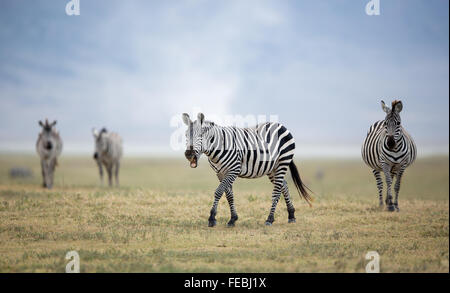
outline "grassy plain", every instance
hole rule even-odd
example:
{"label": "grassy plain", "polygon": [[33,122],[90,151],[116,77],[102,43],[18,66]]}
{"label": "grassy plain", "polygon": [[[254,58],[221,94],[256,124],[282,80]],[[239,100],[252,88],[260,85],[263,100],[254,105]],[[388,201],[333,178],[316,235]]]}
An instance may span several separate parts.
{"label": "grassy plain", "polygon": [[[315,193],[313,207],[309,207],[298,195],[288,174],[291,193],[296,210],[297,224],[288,224],[284,199],[279,202],[273,227],[263,226],[271,204],[271,186],[267,178],[249,180],[239,179],[234,186],[236,207],[240,218],[234,228],[226,228],[230,210],[224,196],[219,205],[216,228],[207,228],[207,220],[218,181],[206,160],[202,159],[197,169],[190,169],[186,161],[173,159],[126,158],[122,163],[120,188],[99,187],[96,165],[89,157],[61,157],[56,173],[54,188],[50,191],[42,189],[38,157],[30,155],[14,155],[2,154],[0,158],[0,272],[64,272],[67,261],[64,257],[69,250],[76,250],[80,254],[81,272],[365,272],[365,253],[374,250],[380,254],[381,272],[449,272],[449,157],[439,157],[420,159],[405,172],[399,200],[400,213],[391,213],[379,209],[375,183],[372,173],[360,160],[318,160],[296,161],[302,178]],[[35,177],[27,179],[11,179],[7,173],[12,166],[22,166],[32,168]]]}

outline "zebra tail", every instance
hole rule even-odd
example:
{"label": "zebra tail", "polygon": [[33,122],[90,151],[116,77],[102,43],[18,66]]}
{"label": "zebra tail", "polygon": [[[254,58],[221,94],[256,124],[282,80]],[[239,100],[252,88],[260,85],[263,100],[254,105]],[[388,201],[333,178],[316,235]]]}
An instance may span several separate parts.
{"label": "zebra tail", "polygon": [[312,192],[302,181],[300,177],[300,175],[296,166],[293,159],[289,165],[289,168],[291,172],[292,178],[299,193],[302,197],[306,200],[310,207],[312,207],[311,201],[312,203],[313,199],[309,194],[307,190],[311,191]]}

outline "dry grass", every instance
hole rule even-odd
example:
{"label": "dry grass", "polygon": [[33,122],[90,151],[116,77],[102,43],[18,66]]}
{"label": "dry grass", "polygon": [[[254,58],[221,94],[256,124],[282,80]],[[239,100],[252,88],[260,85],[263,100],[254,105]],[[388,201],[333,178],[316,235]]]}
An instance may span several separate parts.
{"label": "dry grass", "polygon": [[[270,207],[271,186],[267,179],[239,180],[235,185],[236,208],[240,217],[235,228],[225,228],[230,214],[225,198],[220,201],[216,228],[207,228],[207,220],[217,180],[204,159],[195,171],[183,160],[124,159],[121,175],[122,188],[111,188],[97,186],[98,176],[93,160],[81,158],[62,158],[56,173],[55,188],[50,191],[41,189],[38,159],[33,156],[2,156],[0,161],[0,272],[63,272],[67,262],[64,257],[68,250],[77,250],[80,255],[82,272],[363,272],[366,262],[364,255],[373,249],[381,255],[381,272],[449,272],[449,162],[447,157],[420,160],[406,171],[400,197],[401,213],[390,213],[377,208],[377,190],[370,171],[361,161],[309,161],[298,164],[302,177],[316,194],[313,208],[309,208],[290,185],[296,209],[297,224],[288,224],[284,199],[278,204],[275,224],[271,227],[263,226]],[[33,169],[35,178],[16,180],[8,178],[7,172],[11,166],[27,166]],[[320,181],[315,175],[321,169],[325,177]]]}

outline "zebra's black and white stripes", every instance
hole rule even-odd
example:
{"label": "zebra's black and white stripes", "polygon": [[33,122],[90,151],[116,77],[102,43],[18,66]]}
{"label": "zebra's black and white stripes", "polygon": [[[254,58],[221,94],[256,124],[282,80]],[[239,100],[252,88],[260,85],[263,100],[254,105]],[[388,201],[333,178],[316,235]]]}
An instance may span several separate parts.
{"label": "zebra's black and white stripes", "polygon": [[214,200],[209,219],[209,226],[216,226],[216,219],[215,219],[218,203],[224,192],[230,206],[231,218],[227,225],[233,226],[238,217],[234,204],[234,200],[232,186],[237,177],[248,178],[256,178],[267,175],[274,185],[272,196],[272,205],[265,225],[271,225],[274,220],[274,215],[281,193],[285,198],[289,215],[289,222],[295,222],[294,207],[291,201],[285,176],[289,167],[295,184],[301,195],[310,203],[311,199],[293,161],[295,142],[293,136],[282,124],[270,122],[258,125],[254,128],[222,127],[204,119],[204,115],[200,113],[196,121],[192,122],[187,114],[183,114],[183,121],[188,127],[186,134],[187,147],[185,155],[193,168],[197,167],[199,157],[204,153],[208,158],[211,167],[217,174],[220,183],[215,192]]}
{"label": "zebra's black and white stripes", "polygon": [[[398,197],[402,176],[406,168],[412,164],[416,158],[417,152],[416,146],[413,139],[401,125],[401,119],[399,114],[403,107],[402,102],[396,100],[392,102],[392,109],[386,106],[384,102],[381,102],[383,111],[386,113],[385,119],[375,122],[370,128],[362,147],[362,156],[365,163],[371,168],[376,180],[379,196],[379,205],[383,206],[383,184],[381,172],[385,175],[387,190],[386,204],[389,211],[399,210],[398,203]],[[391,187],[395,176],[396,182],[394,187],[395,193],[395,199],[392,198]]]}

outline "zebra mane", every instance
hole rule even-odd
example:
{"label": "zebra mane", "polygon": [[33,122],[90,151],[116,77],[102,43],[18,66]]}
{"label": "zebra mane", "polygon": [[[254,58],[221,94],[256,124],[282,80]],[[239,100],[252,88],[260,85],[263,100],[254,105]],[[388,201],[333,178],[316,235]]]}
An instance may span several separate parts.
{"label": "zebra mane", "polygon": [[96,137],[97,141],[101,141],[100,140],[102,136],[102,134],[105,134],[109,132],[107,130],[104,126],[100,131]]}
{"label": "zebra mane", "polygon": [[215,123],[211,121],[205,121],[204,120],[203,125],[205,125],[205,127],[210,127],[215,126]]}
{"label": "zebra mane", "polygon": [[208,131],[213,127],[217,125],[214,122],[210,121],[204,121],[202,127],[202,132],[201,130],[202,134],[203,134]]}
{"label": "zebra mane", "polygon": [[46,119],[45,123],[43,127],[45,131],[51,131],[52,127],[49,123],[47,119]]}

